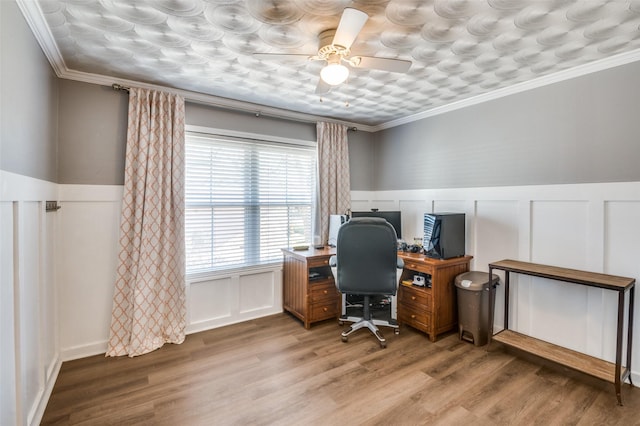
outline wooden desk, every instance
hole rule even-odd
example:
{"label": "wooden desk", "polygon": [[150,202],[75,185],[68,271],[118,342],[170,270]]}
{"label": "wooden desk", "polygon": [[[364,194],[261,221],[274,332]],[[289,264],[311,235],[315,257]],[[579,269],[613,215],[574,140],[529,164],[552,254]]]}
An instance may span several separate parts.
{"label": "wooden desk", "polygon": [[[503,260],[489,264],[489,275],[495,269],[505,271],[505,305],[504,330],[494,335],[491,339],[516,348],[604,380],[614,383],[618,403],[622,406],[621,391],[621,383],[628,378],[630,382],[633,319],[635,279],[531,263],[512,260]],[[615,364],[546,342],[509,330],[509,282],[510,272],[610,290],[618,292],[616,360]],[[626,365],[623,372],[622,365],[622,358],[624,319],[624,309],[625,293],[629,291]]]}
{"label": "wooden desk", "polygon": [[[455,293],[454,279],[458,274],[468,271],[471,255],[447,260],[432,259],[419,254],[399,252],[398,256],[402,258],[405,264],[400,280],[413,279],[413,275],[420,273],[431,275],[432,288],[399,285],[397,310],[398,322],[411,326],[428,334],[430,340],[435,342],[438,335],[454,329],[457,323],[457,307]],[[341,294],[337,291],[329,263],[329,258],[336,253],[335,248],[313,249],[298,251],[282,248],[284,258],[283,263],[283,309],[300,319],[308,330],[312,323],[332,318],[339,319],[341,310]],[[309,274],[313,272],[319,273],[319,278],[310,279]]]}
{"label": "wooden desk", "polygon": [[414,275],[421,273],[431,275],[431,288],[400,284],[398,291],[398,324],[405,324],[427,333],[431,341],[435,342],[438,335],[454,329],[457,324],[457,307],[454,280],[457,275],[468,271],[472,256],[466,256],[443,260],[428,258],[421,254],[399,252],[399,256],[404,260],[404,267],[401,277],[401,281],[412,280]]}
{"label": "wooden desk", "polygon": [[[297,251],[290,249],[282,249],[284,258],[283,263],[283,309],[291,313],[303,322],[305,328],[309,329],[312,323],[332,318],[339,318],[340,312],[340,293],[337,291],[329,263],[329,258],[336,253],[334,248],[315,249],[311,247],[307,250]],[[310,273],[319,273],[318,278],[310,279]]]}

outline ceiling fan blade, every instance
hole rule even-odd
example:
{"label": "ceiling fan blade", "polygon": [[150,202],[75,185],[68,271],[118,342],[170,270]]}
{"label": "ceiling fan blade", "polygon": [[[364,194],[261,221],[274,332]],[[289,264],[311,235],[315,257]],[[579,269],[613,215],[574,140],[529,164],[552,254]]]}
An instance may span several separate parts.
{"label": "ceiling fan blade", "polygon": [[328,93],[331,90],[332,86],[325,82],[320,78],[317,85],[315,90],[315,94],[319,94],[320,95]]}
{"label": "ceiling fan blade", "polygon": [[407,72],[412,64],[411,61],[396,59],[361,56],[355,56],[350,58],[351,65],[357,68],[375,69],[385,71],[403,73]]}
{"label": "ceiling fan blade", "polygon": [[344,48],[349,49],[361,30],[368,18],[366,13],[356,9],[350,8],[345,8],[334,37],[332,44],[344,47]]}
{"label": "ceiling fan blade", "polygon": [[252,55],[255,59],[266,60],[298,61],[302,61],[311,60],[314,55],[300,54],[289,54],[267,53],[253,53]]}

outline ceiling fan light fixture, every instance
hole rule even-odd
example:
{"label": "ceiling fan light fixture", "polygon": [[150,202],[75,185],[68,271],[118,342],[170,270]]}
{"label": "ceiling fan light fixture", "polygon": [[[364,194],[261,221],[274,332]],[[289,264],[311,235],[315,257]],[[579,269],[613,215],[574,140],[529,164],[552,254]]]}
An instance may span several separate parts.
{"label": "ceiling fan light fixture", "polygon": [[349,69],[345,66],[339,63],[330,63],[321,70],[320,74],[323,81],[330,85],[334,86],[338,85],[342,83],[348,78],[349,74]]}

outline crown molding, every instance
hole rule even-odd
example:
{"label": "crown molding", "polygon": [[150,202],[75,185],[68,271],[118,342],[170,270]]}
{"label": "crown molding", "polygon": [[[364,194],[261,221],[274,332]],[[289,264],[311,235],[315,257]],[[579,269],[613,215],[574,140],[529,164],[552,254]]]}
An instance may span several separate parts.
{"label": "crown molding", "polygon": [[61,78],[67,69],[66,65],[50,31],[39,4],[34,0],[16,0],[17,4],[42,50],[57,76]]}
{"label": "crown molding", "polygon": [[179,94],[189,101],[206,105],[288,120],[310,123],[325,121],[341,124],[367,132],[375,132],[395,127],[503,97],[623,65],[640,60],[640,49],[623,53],[565,70],[459,101],[448,104],[374,126],[344,121],[236,100],[200,93],[96,74],[86,73],[68,69],[47,24],[39,4],[34,0],[15,0],[28,24],[57,76],[60,78],[108,86],[117,83],[121,85],[168,91]]}
{"label": "crown molding", "polygon": [[331,122],[345,125],[351,128],[371,132],[374,127],[358,123],[348,122],[321,116],[296,112],[289,110],[219,97],[212,95],[167,87],[131,80],[102,75],[70,70],[67,66],[45,20],[44,15],[38,3],[33,0],[15,0],[19,7],[35,37],[57,76],[60,78],[100,85],[110,86],[115,83],[125,86],[139,87],[154,90],[162,90],[181,95],[188,101],[221,108],[250,113],[255,115],[315,124],[319,121]]}
{"label": "crown molding", "polygon": [[316,123],[319,121],[331,122],[345,125],[350,128],[371,132],[373,127],[362,124],[342,121],[325,117],[308,114],[236,100],[190,91],[163,86],[126,79],[70,70],[66,70],[60,77],[64,79],[106,86],[111,86],[115,83],[127,87],[134,87],[152,90],[160,90],[180,95],[187,101],[219,108],[249,113],[256,116],[263,116],[280,119],[308,123]]}
{"label": "crown molding", "polygon": [[374,132],[395,127],[438,115],[507,96],[556,83],[638,61],[640,60],[640,48],[632,51],[623,53],[565,70],[524,82],[459,101],[448,104],[399,119],[390,121],[373,127]]}

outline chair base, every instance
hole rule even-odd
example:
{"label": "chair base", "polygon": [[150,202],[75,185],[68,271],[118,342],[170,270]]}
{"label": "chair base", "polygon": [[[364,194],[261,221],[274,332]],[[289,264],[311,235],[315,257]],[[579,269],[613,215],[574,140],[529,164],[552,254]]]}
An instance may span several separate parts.
{"label": "chair base", "polygon": [[377,326],[385,326],[393,328],[395,334],[399,334],[399,326],[391,322],[382,320],[348,317],[344,318],[340,317],[340,325],[344,321],[354,322],[349,329],[345,331],[340,335],[343,342],[348,342],[348,336],[359,329],[366,328],[377,338],[381,347],[386,349],[386,340]]}

